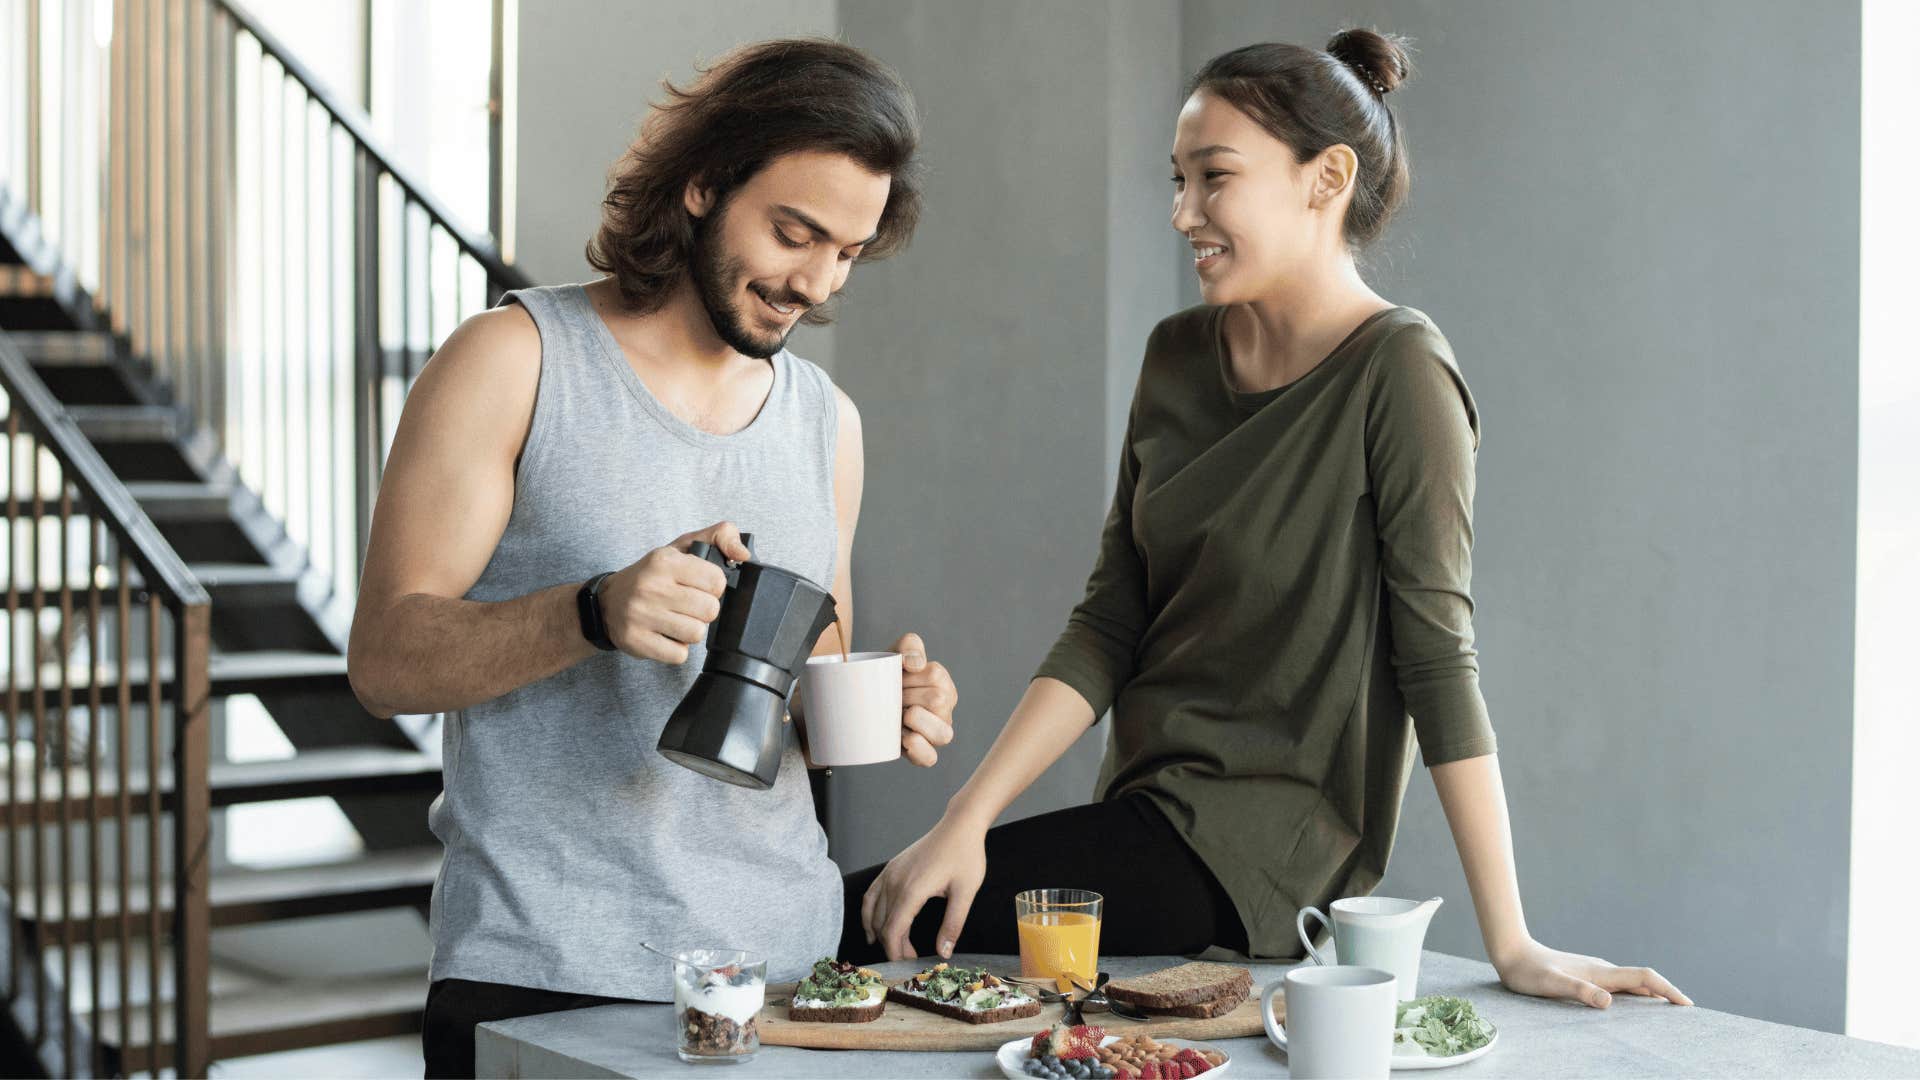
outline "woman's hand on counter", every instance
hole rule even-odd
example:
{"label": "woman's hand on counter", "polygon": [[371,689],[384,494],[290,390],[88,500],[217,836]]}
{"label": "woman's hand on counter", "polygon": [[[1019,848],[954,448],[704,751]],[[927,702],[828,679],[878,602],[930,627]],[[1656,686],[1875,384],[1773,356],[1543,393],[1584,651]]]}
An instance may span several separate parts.
{"label": "woman's hand on counter", "polygon": [[890,961],[921,955],[907,939],[914,919],[929,899],[939,895],[947,900],[944,920],[939,930],[936,948],[940,956],[949,959],[986,870],[985,829],[959,820],[945,817],[923,836],[890,860],[862,898],[862,921],[868,943],[881,942]]}
{"label": "woman's hand on counter", "polygon": [[1693,1005],[1692,1001],[1652,968],[1616,966],[1600,958],[1555,950],[1530,939],[1493,961],[1504,987],[1515,992],[1539,997],[1571,1000],[1602,1009],[1609,1007],[1613,993],[1622,992],[1661,998],[1678,1005]]}

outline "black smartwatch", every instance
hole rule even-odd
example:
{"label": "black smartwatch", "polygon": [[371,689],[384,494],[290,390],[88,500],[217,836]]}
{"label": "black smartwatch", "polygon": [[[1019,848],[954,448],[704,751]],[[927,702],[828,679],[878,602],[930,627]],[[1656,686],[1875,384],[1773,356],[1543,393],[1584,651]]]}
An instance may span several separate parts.
{"label": "black smartwatch", "polygon": [[612,571],[601,573],[586,581],[577,592],[577,607],[582,635],[597,648],[603,651],[612,651],[616,648],[610,638],[599,600],[599,592],[605,581],[612,575]]}

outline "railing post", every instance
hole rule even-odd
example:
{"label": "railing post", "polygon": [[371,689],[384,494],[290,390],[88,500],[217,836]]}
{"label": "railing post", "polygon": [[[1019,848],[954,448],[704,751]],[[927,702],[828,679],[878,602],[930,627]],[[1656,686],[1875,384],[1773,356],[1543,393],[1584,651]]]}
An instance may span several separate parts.
{"label": "railing post", "polygon": [[22,192],[27,207],[37,216],[41,210],[40,200],[42,156],[41,151],[41,124],[43,67],[41,54],[40,3],[27,3],[25,22],[26,83],[25,89],[27,169]]}
{"label": "railing post", "polygon": [[353,385],[355,550],[349,554],[357,588],[359,561],[366,551],[370,529],[372,508],[378,485],[381,433],[376,426],[376,402],[383,389],[378,383],[381,370],[380,275],[379,167],[371,155],[362,148],[355,153],[354,214],[355,218],[354,295],[354,381]]}
{"label": "railing post", "polygon": [[183,1077],[206,1077],[209,1066],[209,985],[210,911],[208,888],[210,857],[210,797],[209,793],[210,735],[209,671],[210,631],[209,608],[204,604],[188,604],[175,610],[174,703],[175,725],[174,796],[174,944],[176,1075]]}

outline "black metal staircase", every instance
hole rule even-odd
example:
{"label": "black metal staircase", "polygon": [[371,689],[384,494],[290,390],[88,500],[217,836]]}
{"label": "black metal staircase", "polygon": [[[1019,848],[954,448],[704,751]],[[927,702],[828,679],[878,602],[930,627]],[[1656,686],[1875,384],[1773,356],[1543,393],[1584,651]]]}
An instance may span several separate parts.
{"label": "black metal staircase", "polygon": [[[58,1075],[174,1070],[200,1076],[219,1058],[416,1031],[426,990],[425,969],[355,978],[257,980],[222,973],[210,930],[396,908],[425,912],[440,854],[425,815],[441,784],[436,745],[417,742],[422,725],[367,715],[349,688],[344,651],[360,552],[398,404],[434,346],[460,319],[528,281],[414,182],[286,48],[229,0],[115,0],[110,42],[96,40],[94,0],[70,8],[26,4],[27,40],[0,44],[0,136],[0,184],[0,359],[13,355],[7,469],[7,783],[0,819],[12,851],[33,849],[32,871],[4,877],[8,1013],[36,1060],[0,1067]],[[360,838],[363,854],[318,865],[226,866],[204,849],[224,808],[313,796],[333,800]],[[83,436],[96,473],[57,480],[58,502],[16,496],[14,443],[56,426]],[[255,698],[296,751],[286,760],[228,763],[208,744],[204,718],[241,694]],[[119,530],[116,552],[48,573],[37,537],[44,523],[75,509]],[[130,542],[151,544],[158,564],[181,566],[199,605],[165,610]],[[75,866],[98,858],[95,822],[109,825],[120,859]],[[121,647],[97,602],[118,595]],[[11,537],[36,537],[22,577]],[[102,731],[117,723],[133,737],[101,748]],[[40,858],[58,848],[58,878]]]}

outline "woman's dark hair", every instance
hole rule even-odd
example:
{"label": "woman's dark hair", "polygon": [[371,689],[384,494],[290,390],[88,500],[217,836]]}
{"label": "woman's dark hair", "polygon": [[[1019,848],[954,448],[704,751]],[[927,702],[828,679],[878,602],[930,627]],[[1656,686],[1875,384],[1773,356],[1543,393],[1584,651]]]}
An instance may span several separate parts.
{"label": "woman's dark hair", "polygon": [[[914,157],[920,137],[912,94],[896,74],[860,49],[827,39],[783,39],[750,44],[723,55],[684,88],[663,81],[666,99],[654,105],[634,143],[610,172],[601,225],[585,251],[591,266],[614,277],[624,301],[643,313],[657,309],[690,266],[697,224],[682,202],[686,184],[696,180],[715,191],[715,214],[731,194],[779,156],[800,150],[842,153],[870,171],[891,176],[891,186],[875,238],[862,249],[861,261],[883,258],[905,248],[920,215],[920,176]],[[828,312],[810,307],[802,321],[818,325],[831,319]]]}
{"label": "woman's dark hair", "polygon": [[1334,35],[1323,52],[1291,44],[1255,44],[1212,58],[1189,83],[1188,95],[1203,89],[1236,107],[1293,150],[1298,162],[1305,163],[1332,145],[1345,144],[1357,154],[1358,168],[1354,193],[1343,223],[1345,239],[1356,251],[1376,239],[1407,196],[1410,178],[1406,152],[1396,121],[1383,98],[1412,75],[1407,39],[1366,29],[1346,29]]}

